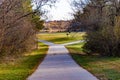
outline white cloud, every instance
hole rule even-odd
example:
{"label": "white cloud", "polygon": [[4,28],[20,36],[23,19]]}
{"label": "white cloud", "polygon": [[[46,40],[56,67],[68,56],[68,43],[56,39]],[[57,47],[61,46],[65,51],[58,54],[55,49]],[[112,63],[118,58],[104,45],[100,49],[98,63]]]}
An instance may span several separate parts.
{"label": "white cloud", "polygon": [[[48,19],[51,20],[65,20],[72,19],[72,17],[70,13],[72,13],[72,10],[69,2],[71,1],[69,0],[61,0],[54,5],[57,6],[50,9],[48,10],[50,11],[47,16],[48,16]],[[52,16],[52,18],[49,18],[49,16]]]}

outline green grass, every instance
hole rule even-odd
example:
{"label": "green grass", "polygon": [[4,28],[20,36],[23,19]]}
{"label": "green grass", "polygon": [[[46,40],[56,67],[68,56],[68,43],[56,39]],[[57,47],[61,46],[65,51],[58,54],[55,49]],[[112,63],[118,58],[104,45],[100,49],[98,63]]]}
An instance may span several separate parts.
{"label": "green grass", "polygon": [[[76,62],[84,68],[91,72],[93,74],[101,80],[120,80],[120,58],[110,57],[101,57],[97,55],[95,55],[89,56],[85,54],[82,50],[83,50],[82,47],[85,44],[83,43],[78,43],[80,44],[76,44],[67,46],[67,47],[69,50],[71,54],[71,55]],[[40,39],[45,40],[56,43],[56,44],[60,44],[73,41],[79,40],[83,39],[83,35],[85,35],[85,33],[72,33],[68,36],[70,37],[67,37],[66,33],[53,33],[47,34],[49,33],[45,33],[43,34],[39,34],[38,37]]]}
{"label": "green grass", "polygon": [[[83,50],[82,47],[84,44],[85,43],[78,43],[80,44],[76,44],[67,46],[68,50],[70,51],[71,55],[76,62],[84,68],[91,72],[93,74],[101,80],[120,80],[120,58],[110,57],[101,57],[97,55],[87,55],[81,50]],[[10,64],[0,63],[0,80],[25,80],[28,76],[34,72],[38,65],[43,59],[48,48],[47,46],[41,43],[39,43],[39,50],[36,50],[30,53],[25,55],[21,58],[19,58],[14,61],[9,63]],[[60,44],[73,41],[80,40],[84,38],[82,36],[86,34],[84,33],[71,33],[68,38],[66,34],[67,33],[49,33],[51,34],[45,33],[41,33],[43,34],[38,34],[38,38],[44,40],[45,40],[56,43],[56,44]]]}
{"label": "green grass", "polygon": [[71,54],[71,55],[76,62],[84,68],[91,72],[92,73],[96,76],[101,80],[120,80],[120,58],[110,57],[101,57],[97,55],[95,55],[89,56],[82,52],[83,48],[82,50],[82,46],[85,44],[83,43],[79,44],[71,45],[67,46],[67,47],[69,50]]}
{"label": "green grass", "polygon": [[66,33],[42,33],[38,34],[38,39],[42,40],[46,40],[57,44],[67,43],[68,42],[75,41],[83,39],[83,37],[85,34],[83,31],[82,33],[80,32],[76,33],[69,33],[71,34],[67,36]]}
{"label": "green grass", "polygon": [[47,46],[41,43],[39,43],[39,50],[35,50],[29,53],[26,53],[24,56],[17,59],[15,59],[15,61],[7,63],[0,63],[0,80],[26,80],[27,77],[34,72],[38,65],[43,59],[46,54],[46,52],[48,48]]}

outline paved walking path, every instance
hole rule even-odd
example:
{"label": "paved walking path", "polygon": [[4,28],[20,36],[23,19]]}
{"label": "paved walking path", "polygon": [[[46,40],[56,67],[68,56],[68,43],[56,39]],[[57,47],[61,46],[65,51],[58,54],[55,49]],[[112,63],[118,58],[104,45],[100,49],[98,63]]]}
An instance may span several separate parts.
{"label": "paved walking path", "polygon": [[86,42],[83,40],[78,40],[80,41],[76,41],[68,43],[62,44],[63,46],[75,44],[83,42]]}
{"label": "paved walking path", "polygon": [[41,40],[40,41],[42,42],[50,46],[49,47],[48,53],[44,60],[39,66],[37,69],[27,80],[99,80],[90,73],[81,67],[77,64],[76,63],[71,57],[69,54],[68,50],[62,45],[57,45],[50,42],[45,41]]}

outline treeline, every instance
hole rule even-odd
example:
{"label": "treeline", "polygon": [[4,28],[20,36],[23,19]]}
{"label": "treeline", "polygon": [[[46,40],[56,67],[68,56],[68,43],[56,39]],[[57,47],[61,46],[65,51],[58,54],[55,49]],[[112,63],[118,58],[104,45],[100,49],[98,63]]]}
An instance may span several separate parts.
{"label": "treeline", "polygon": [[84,45],[84,50],[89,54],[99,53],[100,55],[105,56],[120,56],[120,0],[75,0],[74,5],[75,5],[75,9],[77,10],[75,14],[74,13],[75,18],[74,20],[81,23],[81,26],[85,27],[87,30],[87,36],[85,36],[86,42],[85,47]]}
{"label": "treeline", "polygon": [[45,31],[52,32],[62,32],[67,31],[68,28],[71,22],[72,21],[67,21],[61,20],[59,21],[51,21],[45,22],[45,25],[43,26],[45,26],[43,30]]}
{"label": "treeline", "polygon": [[[43,27],[43,22],[45,21],[40,20],[40,16],[41,14],[39,9],[49,1],[47,0],[0,0],[0,57],[6,56],[8,57],[16,55],[20,55],[25,52],[28,51],[35,49],[37,44],[36,39],[36,35],[37,31]],[[38,1],[36,2],[35,2],[37,6],[36,9],[33,10],[32,7],[32,1]]]}

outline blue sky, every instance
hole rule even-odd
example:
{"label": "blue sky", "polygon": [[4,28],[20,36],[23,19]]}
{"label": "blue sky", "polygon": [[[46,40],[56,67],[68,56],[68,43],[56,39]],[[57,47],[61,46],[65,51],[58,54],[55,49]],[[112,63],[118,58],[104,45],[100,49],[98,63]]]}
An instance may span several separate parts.
{"label": "blue sky", "polygon": [[69,20],[73,18],[71,14],[73,13],[73,12],[70,5],[72,0],[59,0],[57,1],[59,2],[55,3],[55,7],[49,8],[47,8],[49,11],[48,15],[47,13],[48,20]]}

